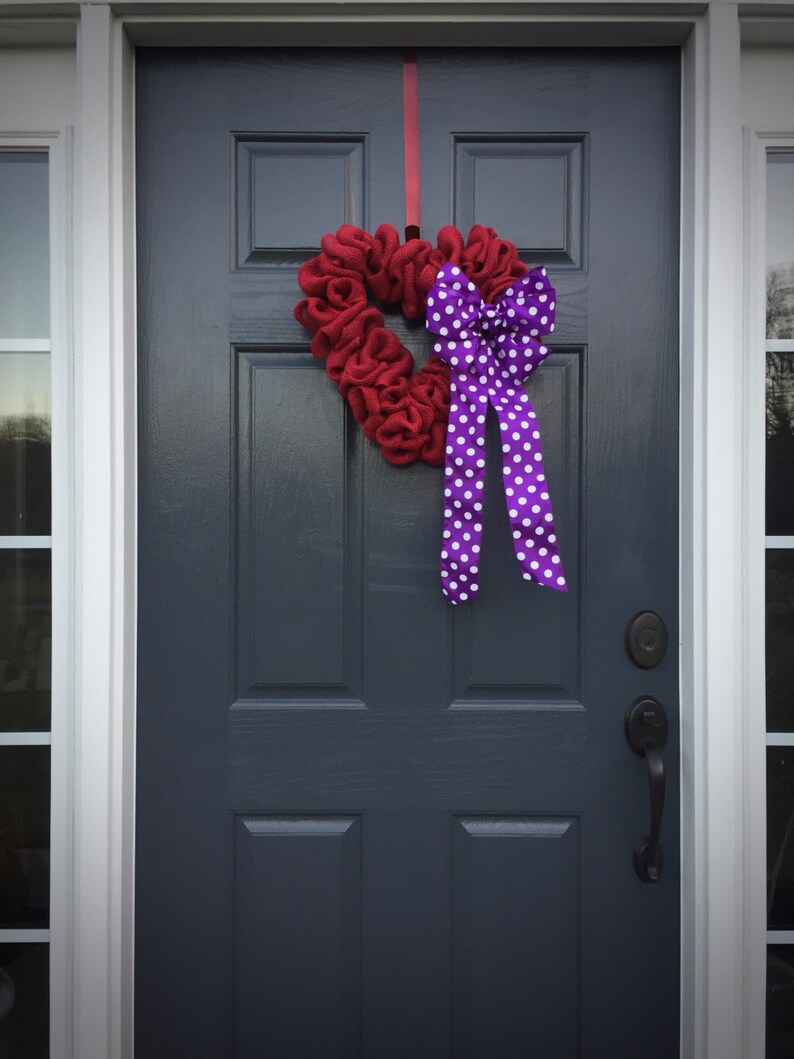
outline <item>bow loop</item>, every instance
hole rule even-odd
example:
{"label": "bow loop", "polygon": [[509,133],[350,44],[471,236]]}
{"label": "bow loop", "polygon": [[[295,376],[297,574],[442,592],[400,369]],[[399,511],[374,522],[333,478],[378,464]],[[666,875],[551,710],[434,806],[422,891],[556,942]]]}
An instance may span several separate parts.
{"label": "bow loop", "polygon": [[554,329],[555,309],[555,293],[549,282],[545,268],[539,267],[527,273],[507,289],[495,307],[495,318],[492,328],[497,348],[506,363],[505,368],[522,384],[551,352],[540,340],[539,336],[552,333]]}
{"label": "bow loop", "polygon": [[447,264],[441,269],[431,292],[427,298],[426,320],[428,330],[438,335],[442,341],[436,343],[435,352],[457,370],[472,365],[477,351],[478,339],[477,327],[480,318],[481,298],[477,289],[465,276],[460,268],[453,264]]}

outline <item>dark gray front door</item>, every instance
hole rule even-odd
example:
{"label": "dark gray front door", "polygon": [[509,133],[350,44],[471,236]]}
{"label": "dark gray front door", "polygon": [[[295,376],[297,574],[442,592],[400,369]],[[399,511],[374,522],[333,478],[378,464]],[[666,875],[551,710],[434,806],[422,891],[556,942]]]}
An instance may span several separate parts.
{"label": "dark gray front door", "polygon": [[[136,1040],[140,1059],[425,1059],[670,1059],[678,1054],[677,366],[679,63],[675,50],[419,52],[423,234],[432,239],[443,224],[487,223],[520,246],[524,262],[547,264],[559,297],[554,353],[527,385],[539,419],[569,592],[566,596],[523,581],[511,548],[495,432],[490,433],[479,600],[454,610],[444,602],[438,583],[443,471],[423,465],[394,469],[364,437],[293,319],[297,267],[344,220],[368,228],[403,219],[401,55],[395,51],[196,51],[143,50],[138,56],[138,160],[140,481]],[[671,718],[663,877],[655,886],[637,880],[631,852],[649,827],[648,775],[623,738],[624,711],[643,692],[658,696]],[[623,644],[627,620],[646,607],[660,612],[671,631],[668,657],[653,671],[634,667]],[[423,360],[429,337],[394,315],[386,318]]]}

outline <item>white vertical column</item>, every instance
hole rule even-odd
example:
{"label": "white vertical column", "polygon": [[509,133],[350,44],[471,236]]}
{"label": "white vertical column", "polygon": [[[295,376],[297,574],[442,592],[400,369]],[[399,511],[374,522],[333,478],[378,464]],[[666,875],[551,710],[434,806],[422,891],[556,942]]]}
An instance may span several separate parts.
{"label": "white vertical column", "polygon": [[744,924],[743,701],[744,616],[742,512],[743,508],[742,213],[740,98],[740,42],[737,4],[711,2],[687,72],[703,79],[694,94],[701,101],[685,122],[685,145],[694,159],[694,176],[684,211],[683,247],[690,247],[690,271],[684,268],[682,294],[685,320],[689,301],[695,322],[691,335],[684,331],[682,393],[683,451],[691,447],[694,458],[682,476],[682,696],[692,700],[682,712],[684,804],[691,807],[691,818],[683,820],[684,895],[682,1025],[684,1055],[692,1059],[759,1059],[745,1048]]}
{"label": "white vertical column", "polygon": [[75,925],[73,1052],[75,1059],[117,1059],[132,1054],[131,899],[132,789],[131,763],[132,671],[134,652],[134,496],[134,335],[130,316],[134,270],[128,258],[133,230],[129,138],[132,126],[122,108],[130,105],[123,92],[127,54],[121,30],[106,4],[82,4],[78,38],[75,231],[76,257],[75,430],[76,585],[74,897]]}

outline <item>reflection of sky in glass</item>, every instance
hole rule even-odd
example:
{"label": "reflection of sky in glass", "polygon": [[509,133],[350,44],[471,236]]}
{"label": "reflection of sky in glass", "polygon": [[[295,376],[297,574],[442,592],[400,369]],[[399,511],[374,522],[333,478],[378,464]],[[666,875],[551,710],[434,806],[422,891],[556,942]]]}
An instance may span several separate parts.
{"label": "reflection of sky in glass", "polygon": [[48,158],[45,152],[0,152],[0,339],[45,338],[49,337],[49,231],[48,208]]}
{"label": "reflection of sky in glass", "polygon": [[794,261],[794,152],[782,153],[770,152],[767,156],[769,163],[767,167],[767,264],[771,266]]}
{"label": "reflection of sky in glass", "polygon": [[26,354],[0,353],[0,419],[10,416],[29,415],[50,417],[51,404],[50,391],[50,355],[37,353]]}

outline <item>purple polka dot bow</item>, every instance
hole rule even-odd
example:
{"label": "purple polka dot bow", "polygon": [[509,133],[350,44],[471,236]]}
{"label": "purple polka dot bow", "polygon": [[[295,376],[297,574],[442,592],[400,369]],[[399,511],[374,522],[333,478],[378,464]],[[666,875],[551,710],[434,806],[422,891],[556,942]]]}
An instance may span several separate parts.
{"label": "purple polka dot bow", "polygon": [[525,578],[567,592],[544,470],[538,420],[523,386],[526,380],[551,352],[538,338],[554,330],[555,293],[543,268],[535,268],[513,284],[495,305],[483,303],[477,289],[454,264],[443,265],[427,298],[427,328],[439,337],[433,349],[451,368],[451,400],[446,448],[444,529],[441,556],[442,592],[453,605],[475,599],[478,592],[485,468],[485,423],[489,401],[496,410],[501,434],[505,494],[516,556]]}

